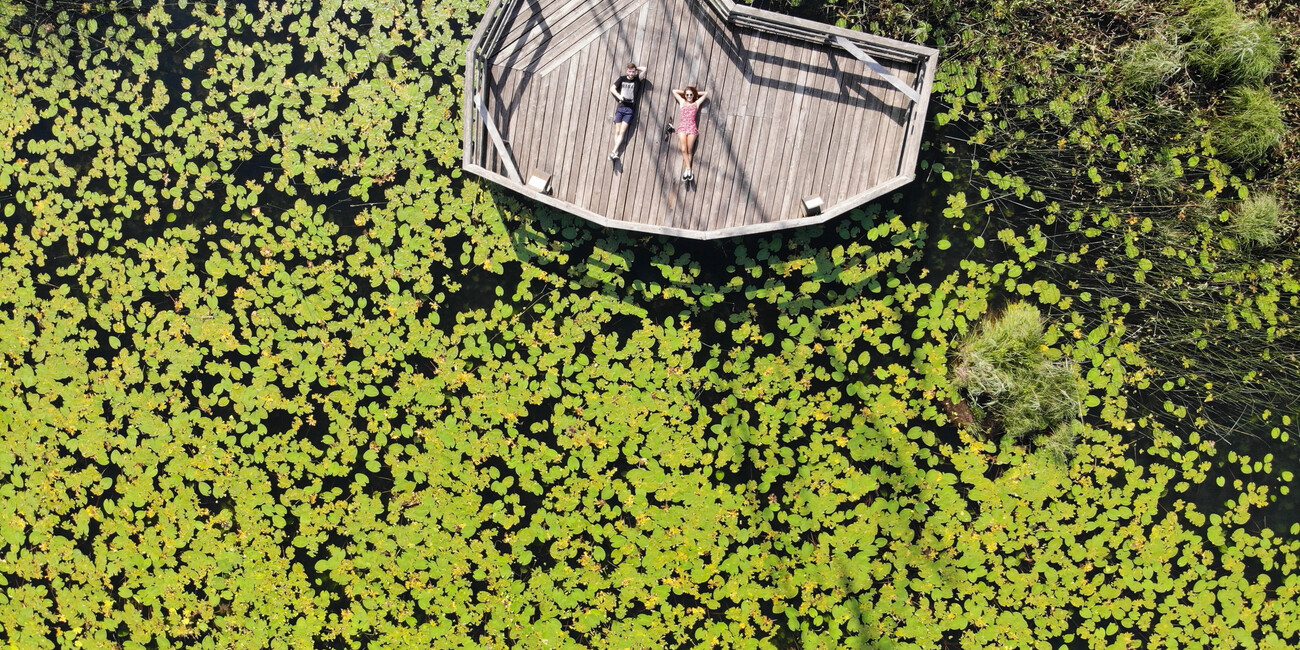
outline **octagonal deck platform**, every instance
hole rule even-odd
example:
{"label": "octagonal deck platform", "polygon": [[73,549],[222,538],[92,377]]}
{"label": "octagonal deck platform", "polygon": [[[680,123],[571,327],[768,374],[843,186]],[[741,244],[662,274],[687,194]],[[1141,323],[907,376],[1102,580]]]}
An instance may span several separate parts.
{"label": "octagonal deck platform", "polygon": [[[500,0],[492,3],[467,53],[464,137],[464,169],[538,200],[607,226],[702,239],[769,231],[824,221],[900,187],[913,179],[937,55],[935,50],[736,5],[728,0]],[[647,67],[647,86],[618,163],[606,159],[613,143],[611,83],[628,60]],[[665,136],[664,126],[676,122],[677,104],[670,91],[692,83],[710,94],[699,111],[693,183],[683,183],[676,136]],[[530,176],[550,177],[549,195],[526,185]],[[820,196],[822,212],[809,216],[802,201]]]}

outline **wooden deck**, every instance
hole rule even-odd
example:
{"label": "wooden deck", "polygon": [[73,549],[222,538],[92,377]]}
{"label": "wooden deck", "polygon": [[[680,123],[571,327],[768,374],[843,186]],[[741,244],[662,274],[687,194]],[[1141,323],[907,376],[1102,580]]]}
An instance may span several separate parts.
{"label": "wooden deck", "polygon": [[[543,201],[605,225],[704,239],[765,231],[829,219],[912,180],[935,62],[934,50],[735,6],[724,0],[516,0],[492,7],[467,57],[467,89],[481,99],[481,113],[467,96],[465,168]],[[611,83],[629,60],[647,67],[647,86],[618,163],[606,159],[613,143]],[[681,164],[676,135],[665,137],[664,126],[676,122],[678,108],[670,90],[692,84],[709,92],[699,112],[693,183],[680,181]],[[547,196],[523,186],[531,174],[550,174],[553,192]],[[810,217],[804,212],[802,198],[821,196],[826,211]],[[859,56],[864,51],[897,80],[894,85]],[[923,100],[916,103],[895,85],[903,85]],[[836,46],[837,35],[854,41]]]}

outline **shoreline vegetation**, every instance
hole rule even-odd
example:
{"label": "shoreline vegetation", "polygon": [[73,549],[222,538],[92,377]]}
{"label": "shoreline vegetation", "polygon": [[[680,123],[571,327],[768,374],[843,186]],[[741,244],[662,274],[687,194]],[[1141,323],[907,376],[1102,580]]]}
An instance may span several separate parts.
{"label": "shoreline vegetation", "polygon": [[917,182],[825,226],[717,242],[689,242],[602,229],[459,172],[462,52],[485,1],[86,2],[0,0],[0,582],[0,638],[18,648],[819,647],[1283,648],[1300,646],[1300,512],[1291,493],[1300,467],[1297,211],[1300,182],[1300,8],[1286,2],[1065,0],[1047,6],[1019,0],[828,0],[765,7],[939,47],[941,62]]}

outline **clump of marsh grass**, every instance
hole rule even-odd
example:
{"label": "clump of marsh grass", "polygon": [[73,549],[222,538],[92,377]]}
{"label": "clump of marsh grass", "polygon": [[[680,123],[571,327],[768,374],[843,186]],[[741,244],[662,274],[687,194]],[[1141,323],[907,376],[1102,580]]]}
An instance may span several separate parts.
{"label": "clump of marsh grass", "polygon": [[1018,438],[1030,432],[1046,430],[1064,422],[1078,418],[1085,390],[1076,365],[1067,359],[1056,358],[1046,344],[1043,318],[1037,308],[1023,303],[1013,303],[998,317],[986,322],[959,346],[955,375],[957,386],[965,394],[980,425],[987,427],[996,422],[1009,437]]}
{"label": "clump of marsh grass", "polygon": [[1189,0],[1187,13],[1184,19],[1185,32],[1191,39],[1188,59],[1190,64],[1199,71],[1209,76],[1240,83],[1258,83],[1272,73],[1281,58],[1281,46],[1272,26],[1261,20],[1247,20],[1239,15],[1232,0]]}
{"label": "clump of marsh grass", "polygon": [[1059,465],[1068,465],[1076,452],[1078,441],[1084,429],[1083,422],[1075,418],[1061,423],[1054,427],[1050,433],[1039,436],[1034,442],[1038,451],[1044,454],[1053,462]]}
{"label": "clump of marsh grass", "polygon": [[1216,149],[1229,157],[1244,160],[1258,160],[1281,142],[1286,133],[1286,126],[1282,119],[1283,111],[1282,106],[1267,90],[1249,87],[1237,87],[1228,92],[1224,108],[1214,122],[1212,128],[1213,141]]}
{"label": "clump of marsh grass", "polygon": [[1177,195],[1181,187],[1184,173],[1181,165],[1176,159],[1166,158],[1148,165],[1136,179],[1137,184],[1141,190],[1162,200],[1170,200]]}
{"label": "clump of marsh grass", "polygon": [[1251,196],[1239,203],[1230,225],[1233,234],[1239,243],[1246,247],[1266,247],[1274,245],[1281,240],[1285,228],[1282,217],[1282,205],[1274,195],[1261,193]]}
{"label": "clump of marsh grass", "polygon": [[1120,90],[1139,94],[1152,92],[1167,82],[1185,67],[1186,47],[1159,36],[1136,43],[1124,51],[1116,67],[1117,86]]}

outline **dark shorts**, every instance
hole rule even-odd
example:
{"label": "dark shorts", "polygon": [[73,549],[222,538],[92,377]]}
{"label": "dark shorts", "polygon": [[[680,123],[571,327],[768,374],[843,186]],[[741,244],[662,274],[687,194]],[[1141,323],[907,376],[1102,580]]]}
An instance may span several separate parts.
{"label": "dark shorts", "polygon": [[633,108],[634,107],[621,105],[616,108],[613,119],[614,123],[624,122],[629,123],[632,121],[635,112]]}

